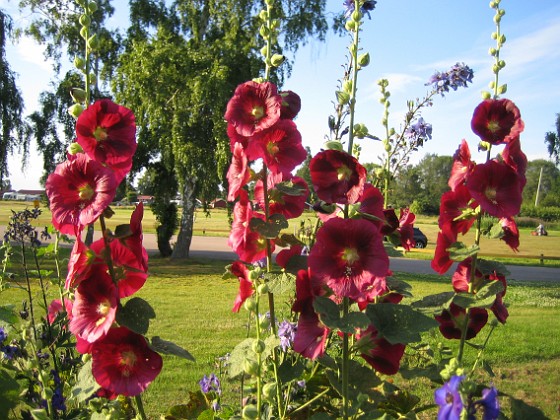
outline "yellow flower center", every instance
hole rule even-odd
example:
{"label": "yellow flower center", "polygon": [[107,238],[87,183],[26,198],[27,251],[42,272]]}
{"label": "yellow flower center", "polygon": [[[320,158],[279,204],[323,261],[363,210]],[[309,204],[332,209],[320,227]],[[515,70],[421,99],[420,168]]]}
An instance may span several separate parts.
{"label": "yellow flower center", "polygon": [[494,120],[492,120],[488,122],[488,126],[487,127],[489,131],[493,133],[497,132],[500,128],[500,126],[498,122]]}
{"label": "yellow flower center", "polygon": [[128,350],[121,353],[120,360],[120,364],[123,368],[122,372],[123,376],[128,377],[130,374],[130,369],[136,364],[137,358],[136,354],[132,351]]}
{"label": "yellow flower center", "polygon": [[108,136],[106,130],[102,127],[98,126],[93,133],[93,134],[97,141],[101,141],[106,140]]}
{"label": "yellow flower center", "polygon": [[348,265],[351,265],[355,262],[359,260],[359,255],[356,249],[354,248],[345,248],[342,254],[342,259],[348,263]]}
{"label": "yellow flower center", "polygon": [[264,115],[264,111],[263,107],[258,106],[254,108],[253,108],[251,112],[251,113],[255,120],[260,120]]}
{"label": "yellow flower center", "polygon": [[89,184],[86,184],[80,187],[79,188],[79,196],[80,200],[85,201],[91,200],[94,194],[94,190],[93,189]]}
{"label": "yellow flower center", "polygon": [[352,170],[345,165],[343,165],[337,169],[337,176],[339,181],[344,181],[350,179],[350,178],[352,174]]}
{"label": "yellow flower center", "polygon": [[96,326],[100,326],[101,325],[105,322],[107,314],[108,314],[111,308],[110,303],[106,298],[105,300],[99,303],[97,307],[97,313],[101,315],[101,317],[97,320],[96,325]]}
{"label": "yellow flower center", "polygon": [[267,145],[267,152],[272,156],[274,156],[279,151],[279,147],[273,142],[269,142]]}
{"label": "yellow flower center", "polygon": [[497,202],[496,198],[497,192],[495,188],[488,187],[485,191],[485,195],[492,203],[496,204]]}

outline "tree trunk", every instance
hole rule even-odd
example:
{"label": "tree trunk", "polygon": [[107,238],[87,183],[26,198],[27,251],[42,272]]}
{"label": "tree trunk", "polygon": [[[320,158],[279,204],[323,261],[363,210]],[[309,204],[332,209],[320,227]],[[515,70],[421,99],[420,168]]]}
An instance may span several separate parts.
{"label": "tree trunk", "polygon": [[183,184],[182,195],[183,206],[181,215],[180,228],[176,243],[171,258],[174,259],[181,259],[188,258],[193,232],[193,221],[195,205],[194,182],[193,180],[185,180]]}

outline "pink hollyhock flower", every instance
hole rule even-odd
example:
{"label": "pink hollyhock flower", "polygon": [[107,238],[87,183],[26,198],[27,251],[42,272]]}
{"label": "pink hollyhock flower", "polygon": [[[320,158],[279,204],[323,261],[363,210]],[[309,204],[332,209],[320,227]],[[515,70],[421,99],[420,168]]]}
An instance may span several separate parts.
{"label": "pink hollyhock flower", "polygon": [[300,245],[293,245],[289,247],[291,248],[284,249],[279,252],[276,256],[276,261],[277,265],[284,269],[286,269],[291,258],[297,256],[301,256],[304,248]]}
{"label": "pink hollyhock flower", "polygon": [[281,91],[280,95],[282,98],[281,114],[280,117],[282,119],[294,119],[297,115],[301,109],[301,99],[298,94],[297,94],[292,91],[289,90],[285,91]]}
{"label": "pink hollyhock flower", "polygon": [[233,147],[233,154],[231,163],[227,173],[228,185],[228,201],[234,201],[239,194],[239,191],[248,183],[251,178],[251,175],[248,164],[248,160],[241,143],[235,143]]}
{"label": "pink hollyhock flower", "polygon": [[72,312],[73,302],[67,298],[62,300],[64,300],[64,306],[60,299],[54,299],[50,304],[48,308],[47,315],[48,321],[51,325],[56,319],[59,313],[63,313],[66,312],[69,320],[72,316]]}
{"label": "pink hollyhock flower", "polygon": [[[452,282],[453,288],[455,292],[468,292],[471,274],[472,258],[467,258],[458,264],[455,272],[452,276]],[[480,278],[482,275],[478,270],[475,277]]]}
{"label": "pink hollyhock flower", "polygon": [[235,128],[236,132],[243,136],[248,137],[272,126],[279,120],[281,111],[282,97],[277,93],[277,88],[273,83],[267,82],[259,83],[252,81],[248,81],[238,86],[235,91],[233,96],[228,103],[225,115],[225,120]]}
{"label": "pink hollyhock flower", "polygon": [[458,219],[463,213],[463,211],[473,211],[478,207],[478,203],[474,200],[473,200],[467,187],[461,184],[454,189],[455,190],[448,191],[442,194],[440,206],[440,214],[438,220],[439,227],[443,228],[444,225],[448,225],[457,236],[459,233],[466,234],[469,230],[476,219],[474,214],[467,218]]}
{"label": "pink hollyhock flower", "polygon": [[[462,333],[461,329],[464,324],[466,315],[466,310],[452,303],[450,306],[449,310],[443,310],[441,314],[434,317],[439,324],[439,329],[443,336],[448,339],[461,339]],[[471,339],[475,337],[482,328],[486,325],[488,318],[487,310],[483,308],[475,308],[470,308],[469,318],[467,326],[466,340]]]}
{"label": "pink hollyhock flower", "polygon": [[347,297],[356,301],[363,299],[363,295],[374,282],[376,276],[385,276],[389,266],[389,260],[383,244],[383,237],[374,224],[362,219],[347,219],[335,218],[326,222],[318,231],[315,244],[311,250],[308,260],[309,267],[313,275],[313,280],[319,284],[328,286],[338,298]]}
{"label": "pink hollyhock flower", "polygon": [[500,239],[504,241],[513,251],[518,252],[518,248],[520,244],[519,237],[519,232],[518,228],[514,219],[510,217],[500,219],[500,223],[503,231],[503,235]]}
{"label": "pink hollyhock flower", "polygon": [[457,150],[454,155],[450,178],[449,177],[448,183],[449,187],[454,190],[460,185],[464,184],[467,177],[474,167],[475,163],[471,160],[471,156],[469,148],[467,142],[463,139],[460,146]]}
{"label": "pink hollyhock flower", "polygon": [[505,164],[511,167],[516,173],[520,180],[520,187],[523,189],[526,183],[526,178],[527,158],[521,149],[519,137],[515,137],[510,140],[506,145],[503,150],[501,154],[503,160]]}
{"label": "pink hollyhock flower", "polygon": [[68,264],[68,270],[65,284],[65,288],[69,290],[75,287],[84,279],[89,275],[89,271],[96,258],[95,252],[91,251],[84,243],[79,235],[78,235],[72,249]]}
{"label": "pink hollyhock flower", "polygon": [[317,154],[311,159],[309,167],[312,183],[318,197],[322,200],[328,203],[351,204],[356,203],[363,191],[366,178],[366,170],[355,158],[347,153],[336,150],[326,150]]}
{"label": "pink hollyhock flower", "polygon": [[319,290],[313,290],[313,285],[310,279],[308,270],[300,270],[296,277],[296,300],[292,306],[292,310],[299,313],[297,328],[292,349],[306,358],[315,359],[323,354],[325,350],[325,344],[329,331],[320,321],[318,316],[313,309],[313,301],[315,296],[322,292]]}
{"label": "pink hollyhock flower", "polygon": [[94,342],[106,334],[114,322],[118,303],[118,291],[109,274],[104,270],[102,266],[94,265],[88,278],[82,281],[78,286],[75,293],[75,299],[72,312],[72,319],[69,324],[71,333],[89,342]]}
{"label": "pink hollyhock flower", "polygon": [[161,370],[163,364],[162,357],[150,348],[144,337],[131,331],[124,327],[117,327],[110,330],[105,337],[93,344],[92,351],[92,373],[97,383],[109,392],[130,397],[138,395],[145,390],[150,383],[157,377]]}
{"label": "pink hollyhock flower", "polygon": [[361,346],[365,347],[366,351],[361,353],[361,357],[377,371],[387,375],[393,375],[397,373],[399,369],[401,360],[405,350],[405,345],[400,343],[394,344],[389,343],[385,338],[377,338],[378,332],[374,326],[370,325],[367,329],[356,334],[356,340],[360,341]]}
{"label": "pink hollyhock flower", "polygon": [[[309,193],[307,183],[301,177],[295,177],[290,174],[268,172],[267,185],[269,208],[269,214],[282,214],[288,219],[297,218],[303,213]],[[265,206],[264,191],[263,180],[258,180],[255,186],[254,198],[263,210]],[[287,192],[279,187],[298,188],[301,192],[299,195],[295,192],[291,193]]]}
{"label": "pink hollyhock flower", "polygon": [[248,298],[254,293],[253,283],[249,278],[249,270],[242,262],[236,261],[229,267],[229,271],[238,278],[239,282],[239,291],[236,297],[232,311],[234,312],[238,312],[245,301]]}
{"label": "pink hollyhock flower", "polygon": [[126,176],[132,165],[132,157],[136,151],[137,145],[135,137],[136,133],[135,117],[132,111],[107,99],[102,99],[85,109],[79,117],[76,123],[77,143],[81,145],[84,151],[90,158],[99,162],[114,170],[117,184]]}
{"label": "pink hollyhock flower", "polygon": [[99,162],[89,159],[85,154],[78,154],[74,159],[65,161],[57,166],[54,172],[49,175],[45,186],[52,214],[52,221],[55,228],[64,234],[77,235],[83,227],[96,221],[103,212],[110,204],[115,196],[117,184],[113,171],[103,166]]}
{"label": "pink hollyhock flower", "polygon": [[306,159],[307,153],[302,144],[302,140],[301,135],[293,121],[289,120],[280,120],[275,125],[252,136],[247,146],[246,151],[247,157],[251,160],[262,159],[272,173],[289,173]]}
{"label": "pink hollyhock flower", "polygon": [[236,129],[233,125],[229,124],[228,123],[227,130],[227,134],[230,140],[230,149],[233,154],[235,148],[235,144],[239,143],[245,151],[248,145],[251,138],[252,137],[248,137],[240,135],[236,130]]}
{"label": "pink hollyhock flower", "polygon": [[482,209],[492,216],[499,218],[514,216],[519,213],[522,201],[520,181],[516,173],[509,166],[492,160],[482,164],[480,164],[475,167],[467,179],[466,185],[471,195],[480,205]]}
{"label": "pink hollyhock flower", "polygon": [[487,99],[480,103],[475,109],[471,123],[471,127],[474,133],[480,137],[482,141],[495,145],[507,143],[513,138],[517,137],[524,130],[524,124],[520,116],[520,112],[516,105],[511,101],[507,99]]}
{"label": "pink hollyhock flower", "polygon": [[457,241],[457,233],[453,230],[449,224],[443,226],[438,234],[434,256],[431,262],[431,266],[433,270],[440,274],[444,274],[450,268],[453,263],[450,257],[448,249],[451,245]]}
{"label": "pink hollyhock flower", "polygon": [[93,343],[91,343],[83,339],[78,336],[76,336],[76,351],[80,353],[81,354],[91,354]]}
{"label": "pink hollyhock flower", "polygon": [[383,210],[384,203],[384,199],[379,189],[369,183],[365,183],[363,191],[357,201],[360,203],[359,212],[365,214],[363,217],[368,220],[367,214],[373,216],[373,218],[379,220],[372,220],[380,229],[384,224],[385,218],[385,214]]}
{"label": "pink hollyhock flower", "polygon": [[[267,256],[267,249],[266,238],[256,231],[252,230],[250,226],[252,218],[264,219],[264,215],[253,212],[252,207],[252,203],[249,201],[247,191],[241,190],[239,195],[240,199],[234,206],[234,218],[228,240],[228,244],[239,257],[243,261],[250,263],[255,262]],[[271,251],[274,251],[274,243],[271,239]]]}

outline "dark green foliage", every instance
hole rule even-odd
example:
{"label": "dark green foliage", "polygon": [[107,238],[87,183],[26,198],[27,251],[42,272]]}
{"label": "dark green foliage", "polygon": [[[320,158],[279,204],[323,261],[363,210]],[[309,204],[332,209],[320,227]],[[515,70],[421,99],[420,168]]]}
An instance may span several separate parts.
{"label": "dark green foliage", "polygon": [[545,134],[545,142],[549,156],[553,159],[556,165],[560,165],[560,113],[556,114],[556,119],[555,123],[556,131],[550,131]]}

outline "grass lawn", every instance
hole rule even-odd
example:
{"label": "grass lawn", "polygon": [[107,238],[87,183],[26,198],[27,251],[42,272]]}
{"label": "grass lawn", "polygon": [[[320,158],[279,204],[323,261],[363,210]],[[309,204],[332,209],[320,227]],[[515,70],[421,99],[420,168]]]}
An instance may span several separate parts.
{"label": "grass lawn", "polygon": [[[164,356],[164,370],[143,396],[150,418],[156,419],[170,406],[187,401],[189,391],[198,389],[198,382],[204,374],[216,372],[216,358],[224,355],[246,336],[247,315],[243,310],[237,314],[231,312],[238,286],[237,282],[220,278],[228,261],[196,259],[178,262],[153,257],[150,262],[150,278],[137,295],[147,300],[156,310],[157,318],[152,322],[148,336],[158,335],[164,339],[172,341],[189,350],[196,359],[196,364],[171,356]],[[496,375],[492,381],[500,391],[539,408],[545,416],[531,415],[530,419],[547,418],[559,418],[558,406],[560,399],[560,337],[558,333],[558,320],[560,316],[560,291],[556,285],[526,284],[513,284],[509,286],[505,300],[509,305],[510,316],[506,325],[497,327],[484,358],[491,364]],[[396,273],[397,277],[410,283],[416,298],[451,289],[449,278],[432,275],[416,275]],[[425,404],[431,401],[434,387],[421,381],[410,383],[398,375],[394,379],[396,384],[420,393]],[[1,293],[1,302],[20,304],[26,295],[20,290],[9,289]],[[225,402],[236,403],[236,383],[224,382]],[[425,339],[433,344],[441,339],[438,333],[428,334]],[[468,349],[467,360],[474,357],[474,349]],[[503,397],[502,402],[508,411],[510,402]],[[475,341],[480,343],[485,335],[484,330]],[[279,312],[286,311],[287,306],[279,304]],[[426,418],[434,418],[433,410]],[[452,347],[455,343],[445,342]]]}

